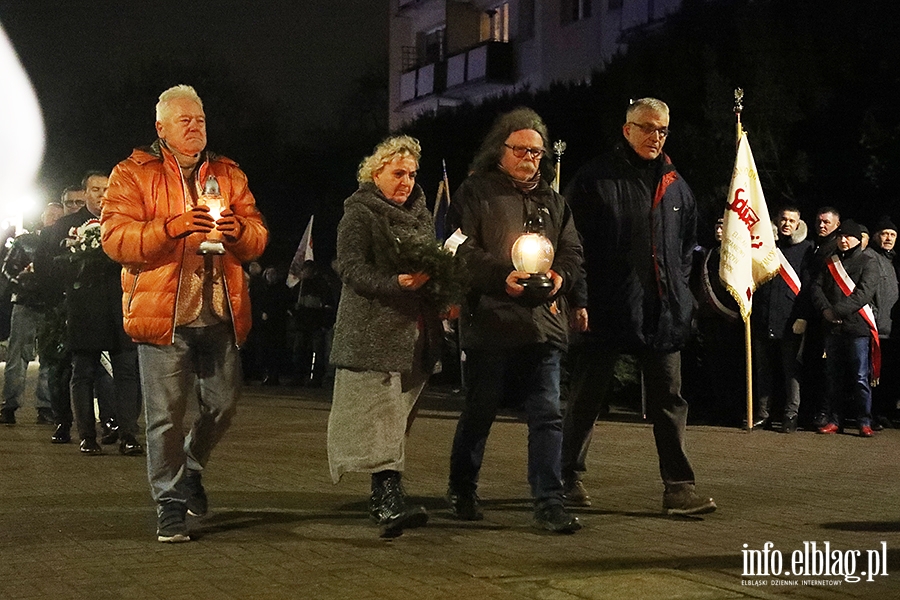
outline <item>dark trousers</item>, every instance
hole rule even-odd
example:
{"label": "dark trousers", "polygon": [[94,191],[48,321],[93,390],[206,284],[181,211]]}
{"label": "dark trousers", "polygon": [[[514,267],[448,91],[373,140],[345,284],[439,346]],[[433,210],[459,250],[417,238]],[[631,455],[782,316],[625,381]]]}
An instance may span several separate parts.
{"label": "dark trousers", "polygon": [[93,403],[95,388],[98,396],[104,395],[112,399],[112,411],[121,433],[135,435],[139,432],[137,422],[140,412],[141,402],[136,349],[130,349],[109,353],[114,376],[111,378],[101,363],[101,351],[77,351],[73,353],[71,387],[71,395],[77,429],[81,439],[96,437],[95,419]]}
{"label": "dark trousers", "polygon": [[467,350],[467,378],[468,388],[465,405],[456,429],[451,455],[449,485],[455,492],[466,493],[475,492],[484,455],[487,438],[499,407],[511,389],[516,391],[526,414],[528,426],[528,478],[532,494],[538,507],[562,502],[562,487],[560,469],[562,433],[562,418],[559,397],[561,351],[547,344],[536,344],[518,348],[480,348]]}
{"label": "dark trousers", "polygon": [[830,335],[825,338],[828,393],[828,408],[829,422],[837,425],[841,424],[842,418],[856,417],[858,427],[870,425],[871,416],[870,357],[870,337],[850,337]]}
{"label": "dark trousers", "polygon": [[324,376],[328,358],[326,352],[327,330],[323,328],[312,330],[297,330],[293,346],[293,361],[297,377],[302,380],[310,380],[314,382],[321,382]]}
{"label": "dark trousers", "polygon": [[801,339],[799,335],[791,334],[782,339],[773,339],[763,336],[753,335],[754,374],[756,386],[754,419],[769,419],[772,403],[772,397],[775,392],[776,382],[784,386],[785,399],[784,416],[788,420],[797,416],[800,404],[800,393],[798,353],[800,349]]}
{"label": "dark trousers", "polygon": [[73,424],[73,414],[71,405],[70,384],[72,369],[71,357],[67,355],[62,357],[51,359],[45,359],[48,363],[49,375],[48,385],[52,410],[57,423],[69,427]]}
{"label": "dark trousers", "polygon": [[[898,413],[897,408],[900,401],[900,340],[893,338],[880,338],[882,362],[880,384],[872,389],[873,415],[893,421],[897,419]],[[895,334],[900,336],[900,330]],[[900,327],[900,319],[897,326]]]}
{"label": "dark trousers", "polygon": [[[681,352],[665,353],[645,349],[637,354],[642,376],[642,385],[647,417],[652,424],[659,461],[660,474],[667,489],[684,484],[693,484],[695,476],[684,449],[684,434],[689,406],[681,395]],[[604,397],[609,391],[612,383],[615,365],[622,351],[594,344],[580,355],[572,375],[569,405],[566,410],[563,427],[562,474],[567,482],[581,479],[586,470],[585,464],[594,428]]]}

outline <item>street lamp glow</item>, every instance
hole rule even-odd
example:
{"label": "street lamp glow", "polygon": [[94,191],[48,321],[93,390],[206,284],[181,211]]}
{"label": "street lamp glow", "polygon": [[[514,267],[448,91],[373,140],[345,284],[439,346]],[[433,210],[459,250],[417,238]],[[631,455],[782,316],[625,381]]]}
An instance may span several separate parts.
{"label": "street lamp glow", "polygon": [[43,122],[36,95],[4,31],[0,26],[0,86],[3,96],[3,107],[0,111],[0,157],[0,199],[4,199],[0,211],[0,220],[11,225],[15,224],[19,232],[22,227],[22,216],[27,210],[23,203],[32,203],[39,194],[34,184],[42,159],[45,143]]}

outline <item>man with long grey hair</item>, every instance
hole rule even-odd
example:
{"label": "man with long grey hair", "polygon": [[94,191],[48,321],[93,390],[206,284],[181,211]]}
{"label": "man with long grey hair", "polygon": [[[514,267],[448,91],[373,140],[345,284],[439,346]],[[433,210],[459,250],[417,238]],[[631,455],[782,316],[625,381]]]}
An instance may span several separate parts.
{"label": "man with long grey hair", "polygon": [[[562,424],[560,401],[560,359],[567,345],[567,315],[561,297],[569,291],[582,263],[581,246],[572,216],[563,198],[550,187],[552,167],[545,154],[549,139],[545,123],[531,109],[518,109],[500,116],[486,137],[472,165],[472,174],[462,183],[451,204],[448,222],[453,233],[448,243],[464,261],[470,271],[472,288],[461,316],[461,345],[466,353],[467,398],[455,434],[451,456],[448,498],[454,517],[465,520],[483,519],[476,490],[487,438],[501,402],[513,395],[528,415],[528,477],[534,502],[534,526],[554,532],[571,533],[581,528],[579,521],[564,509],[560,467]],[[515,268],[511,252],[516,239],[528,231],[544,235],[555,251],[551,266],[543,275],[548,281],[545,292],[534,298],[522,284],[530,274]]]}

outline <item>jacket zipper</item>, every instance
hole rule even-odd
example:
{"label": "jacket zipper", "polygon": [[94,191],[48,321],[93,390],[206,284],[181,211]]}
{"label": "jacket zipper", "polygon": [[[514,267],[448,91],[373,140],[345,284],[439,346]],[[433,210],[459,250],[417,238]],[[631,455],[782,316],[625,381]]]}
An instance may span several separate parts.
{"label": "jacket zipper", "polygon": [[137,286],[138,280],[143,271],[139,270],[137,274],[134,277],[129,296],[127,305],[129,313],[131,310],[131,306],[133,301]]}
{"label": "jacket zipper", "polygon": [[[225,298],[227,305],[233,333],[235,347],[240,348],[237,339],[237,333],[233,308],[231,303],[224,263],[224,257],[221,258],[220,265],[225,293]],[[182,259],[179,267],[178,278],[172,321],[172,344],[175,340],[175,325],[177,318],[177,310],[186,251],[187,251],[186,240],[182,247]],[[183,174],[176,160],[176,165],[180,178],[184,210],[187,211],[187,199],[185,196],[185,190],[186,186]],[[202,168],[202,164],[197,167],[196,174],[198,178]],[[208,165],[208,160],[204,161]]]}
{"label": "jacket zipper", "polygon": [[[175,300],[175,304],[173,308],[171,327],[171,343],[174,344],[175,340],[175,332],[177,317],[177,312],[178,304],[181,288],[181,281],[183,274],[183,270],[187,245],[185,240],[183,240],[182,249],[182,256],[178,271]],[[171,158],[175,161],[181,184],[181,189],[183,200],[183,209],[187,212],[186,183],[180,166],[174,156]],[[164,153],[162,153],[164,167],[166,158]]]}

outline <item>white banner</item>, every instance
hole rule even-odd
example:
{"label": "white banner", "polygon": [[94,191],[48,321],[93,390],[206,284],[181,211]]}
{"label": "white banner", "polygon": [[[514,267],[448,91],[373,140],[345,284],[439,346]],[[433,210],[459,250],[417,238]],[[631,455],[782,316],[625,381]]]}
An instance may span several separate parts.
{"label": "white banner", "polygon": [[743,320],[749,320],[752,309],[752,296],[758,286],[772,278],[779,272],[780,266],[772,227],[761,184],[746,134],[743,133],[739,142],[734,171],[725,211],[719,275],[723,283],[738,303]]}
{"label": "white banner", "polygon": [[300,273],[304,262],[308,260],[314,260],[312,233],[314,215],[311,215],[309,222],[303,234],[297,250],[292,260],[286,280],[286,284],[289,288],[293,288],[300,280]]}

